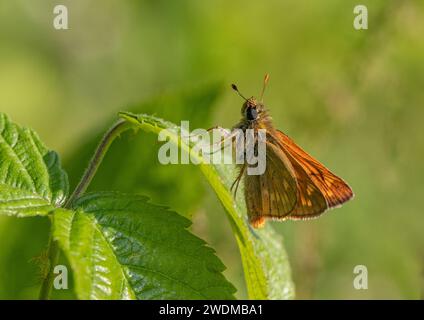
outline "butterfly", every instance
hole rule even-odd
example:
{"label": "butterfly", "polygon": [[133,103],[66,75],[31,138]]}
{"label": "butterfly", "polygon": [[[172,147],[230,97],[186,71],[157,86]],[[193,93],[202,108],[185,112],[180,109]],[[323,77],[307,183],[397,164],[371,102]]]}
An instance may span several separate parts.
{"label": "butterfly", "polygon": [[241,165],[239,174],[231,187],[235,195],[240,181],[244,176],[244,193],[250,225],[256,228],[264,226],[266,219],[283,220],[304,220],[318,217],[328,209],[337,207],[354,197],[354,193],[347,183],[333,173],[317,160],[311,156],[300,147],[290,138],[280,130],[274,128],[270,116],[263,103],[263,97],[266,86],[269,80],[269,75],[266,75],[259,101],[252,97],[248,99],[241,94],[235,84],[231,86],[245,101],[241,109],[242,119],[233,129],[240,129],[244,131],[252,128],[254,132],[262,129],[266,129],[266,168],[264,173],[260,175],[247,175],[246,168],[250,165],[246,163]]}

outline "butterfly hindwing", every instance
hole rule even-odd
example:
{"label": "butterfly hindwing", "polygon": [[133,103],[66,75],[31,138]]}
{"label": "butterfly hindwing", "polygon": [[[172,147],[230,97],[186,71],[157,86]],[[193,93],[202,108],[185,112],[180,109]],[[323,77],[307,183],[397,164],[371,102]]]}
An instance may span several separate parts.
{"label": "butterfly hindwing", "polygon": [[289,160],[282,150],[275,145],[267,143],[266,160],[266,171],[261,175],[253,175],[245,174],[245,196],[248,212],[250,222],[255,226],[260,226],[264,221],[264,217],[279,219],[283,219],[293,211],[297,202],[297,185],[296,180],[293,174],[293,169]]}

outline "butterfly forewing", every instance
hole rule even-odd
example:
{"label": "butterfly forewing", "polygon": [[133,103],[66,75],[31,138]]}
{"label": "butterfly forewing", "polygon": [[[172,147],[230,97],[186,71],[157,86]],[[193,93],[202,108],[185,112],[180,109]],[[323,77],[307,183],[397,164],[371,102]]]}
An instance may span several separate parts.
{"label": "butterfly forewing", "polygon": [[[304,171],[300,165],[293,161],[292,164],[295,172],[298,189],[298,194],[297,201],[296,205],[294,209],[290,214],[288,218],[291,219],[305,219],[314,217],[324,212],[328,207],[327,201],[317,186],[313,182],[306,172]],[[289,154],[288,157],[292,160]]]}
{"label": "butterfly forewing", "polygon": [[[283,165],[287,166],[289,162],[290,171],[295,178],[296,186],[296,201],[294,207],[281,218],[281,214],[272,212],[268,217],[280,219],[282,218],[291,219],[304,219],[313,217],[318,215],[326,210],[328,206],[325,198],[320,191],[318,187],[314,184],[312,180],[299,164],[295,161],[290,153],[288,153],[282,148],[277,135],[273,130],[268,135],[268,142],[271,147],[267,150],[274,153],[276,156],[273,164],[280,163],[273,166],[278,168]],[[278,190],[285,190],[280,186],[286,182],[284,180],[275,181],[275,188]],[[272,154],[269,157],[273,159]],[[285,200],[286,197],[282,198]]]}
{"label": "butterfly forewing", "polygon": [[282,132],[277,130],[275,134],[279,142],[282,149],[288,154],[292,164],[297,163],[302,168],[304,172],[318,189],[325,198],[328,208],[334,207],[340,205],[353,197],[353,193],[350,187],[340,178],[327,169],[325,166],[308,154],[296,144],[286,135]]}

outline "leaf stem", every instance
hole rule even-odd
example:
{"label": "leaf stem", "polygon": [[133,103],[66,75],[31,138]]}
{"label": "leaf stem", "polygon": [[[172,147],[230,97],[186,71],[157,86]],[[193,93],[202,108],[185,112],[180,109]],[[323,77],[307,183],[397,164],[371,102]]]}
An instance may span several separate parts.
{"label": "leaf stem", "polygon": [[39,296],[39,300],[48,300],[51,292],[54,280],[54,268],[57,264],[59,260],[60,252],[57,241],[54,240],[52,235],[53,231],[51,230],[49,241],[47,257],[48,261],[48,270],[47,274],[44,278],[40,291]]}
{"label": "leaf stem", "polygon": [[120,119],[106,132],[98,145],[94,154],[90,161],[88,166],[83,175],[77,186],[70,197],[65,204],[65,208],[70,208],[75,200],[81,195],[85,192],[91,182],[97,171],[105,155],[115,138],[125,131],[133,126],[125,120]]}
{"label": "leaf stem", "polygon": [[[63,208],[71,208],[76,199],[78,199],[87,189],[98,169],[104,157],[115,138],[125,131],[133,127],[133,125],[125,120],[120,119],[106,132],[100,141],[83,175],[75,189],[65,204]],[[44,277],[39,296],[39,300],[48,300],[51,292],[54,280],[54,266],[59,262],[60,250],[58,243],[54,240],[52,231],[51,231],[48,248],[48,271],[46,276]]]}

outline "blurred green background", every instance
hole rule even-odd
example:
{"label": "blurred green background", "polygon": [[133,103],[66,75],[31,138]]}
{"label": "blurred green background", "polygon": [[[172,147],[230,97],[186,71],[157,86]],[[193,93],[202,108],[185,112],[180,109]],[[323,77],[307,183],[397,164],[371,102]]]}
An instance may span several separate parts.
{"label": "blurred green background", "polygon": [[[66,0],[57,1],[0,0],[0,111],[6,113],[15,121],[36,130],[47,146],[59,152],[74,184],[84,169],[96,138],[112,121],[119,109],[153,113],[172,121],[191,120],[193,127],[231,126],[239,120],[242,101],[228,87],[234,81],[245,95],[258,95],[265,72],[272,76],[265,99],[276,126],[350,183],[357,197],[343,207],[312,221],[272,223],[284,236],[291,263],[298,298],[344,299],[423,298],[424,284],[424,214],[419,205],[423,191],[424,135],[422,128],[424,113],[424,1],[341,1],[329,0],[302,2],[292,0],[246,1],[159,1]],[[194,219],[193,231],[208,241],[228,268],[226,275],[239,289],[238,298],[246,297],[239,254],[223,210],[218,200],[194,166],[160,166],[156,156],[159,145],[156,137],[142,133],[137,136],[129,135],[116,142],[91,188],[142,192],[152,197],[154,202],[167,205]],[[37,258],[47,246],[49,221],[41,218],[21,219],[0,216],[0,298],[36,298],[39,285]],[[353,7],[359,4],[368,5],[370,29],[358,31],[353,28]],[[53,25],[53,7],[58,4],[67,5],[70,30],[54,30]],[[368,269],[368,290],[355,290],[352,285],[355,265],[365,265]],[[56,298],[73,298],[72,292],[56,293]]]}

